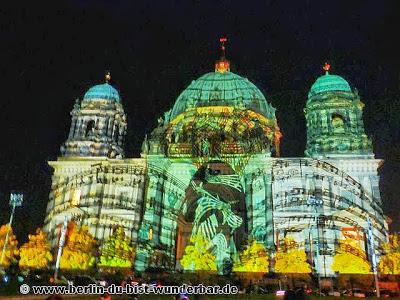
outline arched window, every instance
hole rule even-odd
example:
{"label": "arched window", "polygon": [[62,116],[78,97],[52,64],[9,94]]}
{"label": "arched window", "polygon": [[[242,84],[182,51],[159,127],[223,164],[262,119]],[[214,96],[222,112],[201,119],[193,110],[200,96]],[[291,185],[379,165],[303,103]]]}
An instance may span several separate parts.
{"label": "arched window", "polygon": [[93,120],[91,120],[87,123],[85,133],[85,137],[87,137],[93,135],[95,126],[95,121]]}
{"label": "arched window", "polygon": [[332,113],[332,118],[331,120],[332,126],[334,133],[344,133],[346,125],[344,117],[342,115],[335,113],[333,115]]}
{"label": "arched window", "polygon": [[114,138],[118,145],[120,133],[119,131],[119,127],[117,124],[115,127],[115,131]]}

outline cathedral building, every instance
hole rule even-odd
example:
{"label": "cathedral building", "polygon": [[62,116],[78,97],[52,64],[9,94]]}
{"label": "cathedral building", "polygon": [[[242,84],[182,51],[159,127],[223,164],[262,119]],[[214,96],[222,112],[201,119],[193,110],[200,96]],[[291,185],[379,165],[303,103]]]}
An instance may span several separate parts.
{"label": "cathedral building", "polygon": [[[57,245],[62,222],[67,219],[89,226],[91,233],[101,242],[111,234],[116,226],[122,226],[136,247],[135,269],[139,271],[156,266],[171,270],[182,270],[181,259],[191,236],[200,235],[207,241],[216,258],[217,270],[222,272],[224,264],[238,259],[237,252],[252,238],[263,244],[272,254],[283,246],[285,238],[290,237],[306,251],[315,273],[325,276],[334,275],[331,268],[333,256],[340,240],[350,236],[358,238],[362,247],[367,248],[366,232],[370,221],[375,242],[375,252],[379,256],[381,243],[387,239],[387,227],[380,197],[378,169],[382,161],[374,158],[371,142],[365,133],[362,117],[363,104],[356,90],[343,78],[329,73],[329,65],[325,65],[325,74],[318,78],[311,87],[304,109],[307,125],[307,143],[304,157],[286,158],[280,156],[279,144],[282,137],[275,114],[275,110],[256,86],[246,78],[231,72],[229,63],[222,50],[222,55],[215,65],[215,70],[193,81],[178,97],[172,107],[159,118],[158,125],[143,141],[140,158],[127,158],[124,154],[124,140],[128,124],[119,93],[110,83],[110,75],[106,75],[106,82],[89,88],[82,100],[77,100],[72,110],[70,131],[57,160],[48,162],[54,170],[45,223],[45,229],[51,237],[53,246]],[[163,254],[154,258],[154,251]]]}

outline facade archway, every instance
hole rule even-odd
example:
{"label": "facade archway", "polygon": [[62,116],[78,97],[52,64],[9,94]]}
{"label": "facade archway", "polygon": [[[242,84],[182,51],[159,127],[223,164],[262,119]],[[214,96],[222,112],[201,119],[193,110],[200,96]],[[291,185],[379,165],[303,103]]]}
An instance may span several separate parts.
{"label": "facade archway", "polygon": [[182,265],[180,262],[184,255],[189,255],[185,251],[185,247],[191,244],[190,237],[197,237],[201,239],[206,243],[210,253],[215,256],[215,262],[218,272],[223,274],[226,263],[233,264],[238,258],[238,249],[247,242],[247,219],[245,199],[239,176],[235,174],[231,167],[225,163],[218,161],[212,161],[202,166],[194,175],[190,185],[186,191],[185,200],[185,207],[178,219],[176,251],[176,268],[194,271],[199,270],[197,266],[193,265],[190,267]]}
{"label": "facade archway", "polygon": [[[228,164],[219,161],[209,162],[197,169],[194,164],[179,162],[164,161],[164,167],[158,167],[149,164],[149,173],[153,175],[148,178],[148,188],[145,203],[146,210],[143,218],[139,235],[138,254],[136,264],[136,270],[144,270],[151,266],[148,259],[154,249],[161,250],[169,257],[170,265],[177,269],[183,269],[179,262],[183,255],[186,246],[195,228],[196,234],[203,234],[210,243],[218,233],[221,240],[225,239],[227,246],[222,250],[216,246],[209,245],[217,255],[217,247],[220,252],[220,259],[223,251],[227,258],[236,255],[236,249],[242,245],[247,239],[247,218],[244,191],[240,178]],[[147,233],[150,229],[153,234],[151,240]]]}

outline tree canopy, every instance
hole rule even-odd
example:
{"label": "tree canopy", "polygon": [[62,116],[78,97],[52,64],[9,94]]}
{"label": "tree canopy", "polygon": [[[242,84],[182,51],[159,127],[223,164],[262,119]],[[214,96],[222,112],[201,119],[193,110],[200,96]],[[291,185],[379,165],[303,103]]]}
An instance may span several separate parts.
{"label": "tree canopy", "polygon": [[123,227],[119,226],[114,229],[113,234],[107,239],[102,247],[99,265],[103,267],[111,267],[128,268],[132,267],[133,262],[135,253],[129,237],[125,233]]}
{"label": "tree canopy", "polygon": [[20,255],[19,266],[24,269],[43,269],[48,267],[50,262],[53,260],[50,245],[47,239],[47,234],[40,228],[36,229],[36,234],[32,235],[32,234],[28,235],[28,241],[20,247]]}
{"label": "tree canopy", "polygon": [[259,243],[255,240],[251,240],[239,254],[240,260],[234,264],[233,271],[242,272],[268,272],[269,261],[269,257],[267,252],[263,244]]}
{"label": "tree canopy", "polygon": [[371,274],[371,267],[369,263],[365,252],[359,244],[359,241],[353,239],[347,238],[339,242],[339,246],[334,256],[332,265],[331,267],[333,271],[343,274]]}
{"label": "tree canopy", "polygon": [[[17,257],[19,253],[18,246],[18,242],[15,235],[14,235],[12,227],[11,228],[9,224],[5,224],[0,227],[0,251],[2,252],[4,245],[7,233],[8,230],[9,232],[8,239],[3,260],[0,264],[4,267],[9,267],[11,263],[17,262],[16,261],[16,255]],[[0,253],[1,257],[2,253]]]}
{"label": "tree canopy", "polygon": [[310,273],[311,269],[310,265],[307,261],[307,256],[304,249],[299,248],[297,244],[292,237],[286,237],[284,243],[284,247],[278,250],[275,257],[275,273]]}
{"label": "tree canopy", "polygon": [[60,264],[60,269],[79,269],[84,270],[89,268],[93,266],[95,262],[95,252],[97,244],[93,236],[91,235],[87,226],[82,226],[78,228],[74,222],[70,222],[68,226],[65,245],[63,248]]}
{"label": "tree canopy", "polygon": [[378,267],[380,273],[385,274],[400,275],[400,237],[397,233],[389,236],[389,241],[383,244],[384,255],[381,256]]}
{"label": "tree canopy", "polygon": [[190,244],[186,246],[184,254],[180,262],[185,270],[198,271],[196,270],[211,271],[216,271],[217,269],[216,262],[216,258],[209,249],[209,245],[207,241],[200,235],[195,235],[190,238]]}

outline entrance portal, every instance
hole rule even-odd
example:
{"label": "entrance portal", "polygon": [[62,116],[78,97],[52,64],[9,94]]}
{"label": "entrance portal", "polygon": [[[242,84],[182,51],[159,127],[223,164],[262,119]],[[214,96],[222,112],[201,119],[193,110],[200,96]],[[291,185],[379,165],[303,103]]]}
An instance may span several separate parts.
{"label": "entrance portal", "polygon": [[[191,185],[186,191],[185,202],[187,206],[186,214],[179,219],[177,231],[176,252],[176,258],[177,268],[194,271],[206,268],[217,270],[221,274],[229,273],[234,262],[239,259],[237,249],[247,242],[247,227],[245,199],[239,176],[225,163],[216,161],[207,163],[194,175]],[[210,264],[201,266],[195,261],[205,254],[208,259],[215,259]]]}

